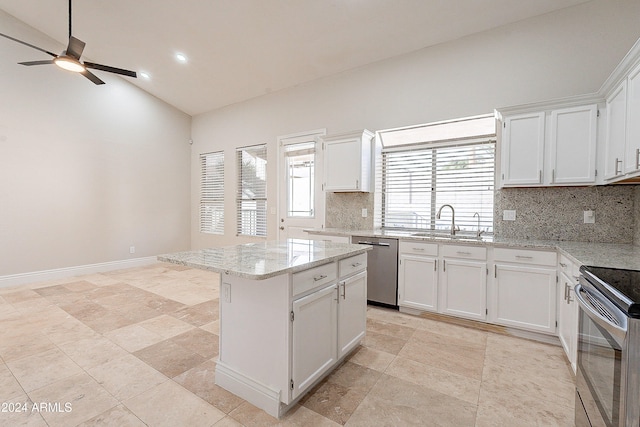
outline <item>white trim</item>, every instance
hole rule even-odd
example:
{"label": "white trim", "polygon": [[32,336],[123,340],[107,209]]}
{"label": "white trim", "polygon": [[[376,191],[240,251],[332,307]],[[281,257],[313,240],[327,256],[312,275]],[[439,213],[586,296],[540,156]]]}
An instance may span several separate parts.
{"label": "white trim", "polygon": [[83,275],[115,270],[145,266],[158,262],[156,256],[145,257],[123,260],[61,268],[9,275],[0,276],[0,288],[9,287],[38,282],[60,279]]}
{"label": "white trim", "polygon": [[246,400],[274,417],[279,418],[285,411],[281,411],[280,392],[245,375],[232,368],[219,360],[216,360],[215,384]]}

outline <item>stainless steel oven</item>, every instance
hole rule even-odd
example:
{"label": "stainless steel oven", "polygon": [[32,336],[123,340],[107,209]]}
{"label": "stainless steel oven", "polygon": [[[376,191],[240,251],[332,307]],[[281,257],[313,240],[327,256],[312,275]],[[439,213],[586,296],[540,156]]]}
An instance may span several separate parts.
{"label": "stainless steel oven", "polygon": [[633,317],[637,309],[636,302],[627,295],[633,280],[640,279],[640,273],[633,279],[630,270],[608,269],[582,266],[579,283],[576,287],[575,292],[579,306],[578,365],[576,383],[576,427],[640,427],[640,318]]}

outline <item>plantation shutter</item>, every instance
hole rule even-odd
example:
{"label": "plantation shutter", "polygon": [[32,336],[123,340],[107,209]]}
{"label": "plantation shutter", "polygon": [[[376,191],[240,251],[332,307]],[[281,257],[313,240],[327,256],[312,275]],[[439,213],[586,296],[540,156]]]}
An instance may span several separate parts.
{"label": "plantation shutter", "polygon": [[200,155],[201,171],[201,187],[200,210],[200,231],[204,233],[215,234],[224,234],[224,152],[219,152],[209,153]]}
{"label": "plantation shutter", "polygon": [[237,235],[266,236],[267,211],[266,182],[267,152],[265,144],[247,147],[238,148],[236,152],[238,176],[237,211]]}

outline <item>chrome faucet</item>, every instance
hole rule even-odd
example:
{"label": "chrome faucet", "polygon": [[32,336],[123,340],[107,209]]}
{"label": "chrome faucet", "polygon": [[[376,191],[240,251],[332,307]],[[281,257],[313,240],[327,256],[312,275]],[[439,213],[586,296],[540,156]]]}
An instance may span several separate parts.
{"label": "chrome faucet", "polygon": [[455,225],[455,212],[453,206],[449,204],[445,204],[441,206],[436,215],[436,219],[441,219],[441,212],[444,207],[448,207],[451,209],[452,213],[451,231],[451,235],[455,235],[456,230]]}
{"label": "chrome faucet", "polygon": [[477,225],[477,229],[476,238],[477,236],[478,240],[483,232],[482,230],[481,232],[480,225],[480,214],[477,212],[475,212],[473,216],[474,217],[475,217],[477,216],[478,220]]}

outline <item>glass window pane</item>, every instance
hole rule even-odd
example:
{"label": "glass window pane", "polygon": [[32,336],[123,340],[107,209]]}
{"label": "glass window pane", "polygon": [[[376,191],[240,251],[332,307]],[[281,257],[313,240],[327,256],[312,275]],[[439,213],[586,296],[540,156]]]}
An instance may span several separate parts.
{"label": "glass window pane", "polygon": [[299,154],[293,153],[287,156],[287,179],[288,183],[287,202],[287,217],[314,217],[314,209],[315,153],[303,153]]}

